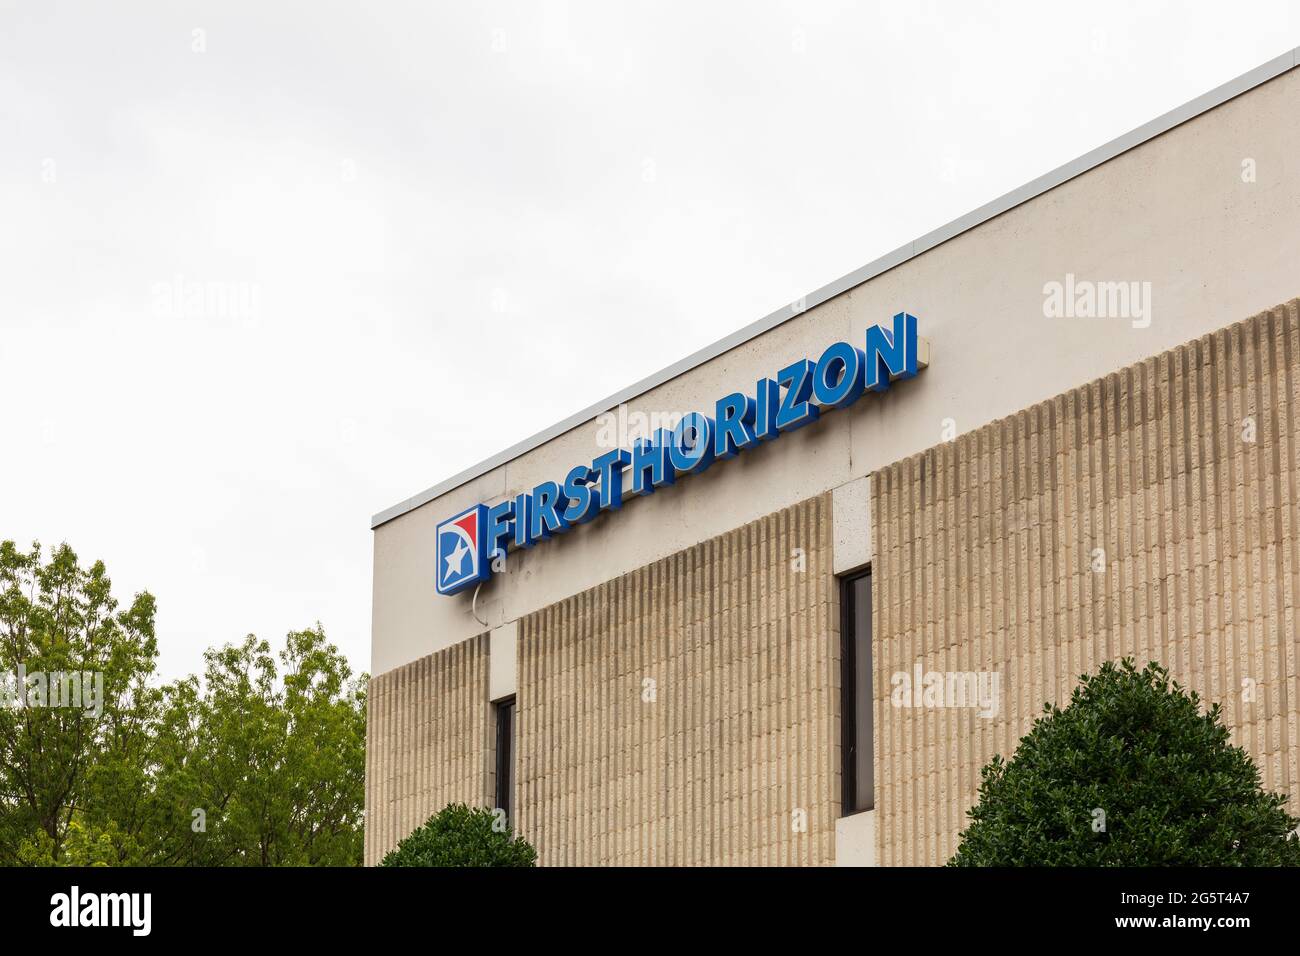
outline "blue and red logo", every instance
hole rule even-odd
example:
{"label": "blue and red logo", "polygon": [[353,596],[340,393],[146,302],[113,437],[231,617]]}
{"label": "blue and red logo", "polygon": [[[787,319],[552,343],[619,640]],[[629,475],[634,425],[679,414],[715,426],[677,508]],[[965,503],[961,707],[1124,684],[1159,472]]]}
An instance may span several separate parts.
{"label": "blue and red logo", "polygon": [[487,509],[485,505],[479,504],[462,513],[439,524],[436,533],[436,558],[435,579],[436,589],[439,594],[448,595],[456,593],[487,578],[490,573],[486,552],[486,539],[484,526]]}

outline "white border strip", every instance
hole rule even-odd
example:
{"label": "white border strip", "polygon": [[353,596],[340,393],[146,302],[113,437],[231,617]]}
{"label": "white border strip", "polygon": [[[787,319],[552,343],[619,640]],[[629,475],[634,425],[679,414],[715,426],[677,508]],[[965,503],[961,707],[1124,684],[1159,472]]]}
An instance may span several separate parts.
{"label": "white border strip", "polygon": [[[1300,46],[1075,159],[820,288],[803,298],[803,311],[815,307],[979,225],[1296,67]],[[797,315],[792,303],[710,345],[420,493],[372,516],[372,530],[494,469],[689,370],[776,327]]]}

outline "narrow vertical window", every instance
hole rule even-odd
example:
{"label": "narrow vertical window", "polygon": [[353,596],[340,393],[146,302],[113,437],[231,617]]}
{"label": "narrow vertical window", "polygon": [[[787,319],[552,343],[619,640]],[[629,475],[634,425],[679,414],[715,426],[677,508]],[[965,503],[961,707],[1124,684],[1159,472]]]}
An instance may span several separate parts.
{"label": "narrow vertical window", "polygon": [[495,704],[496,722],[496,740],[495,807],[504,811],[507,821],[514,827],[512,801],[514,774],[515,698],[511,697]]}
{"label": "narrow vertical window", "polygon": [[842,802],[842,816],[873,809],[874,802],[872,658],[872,602],[871,571],[842,581]]}

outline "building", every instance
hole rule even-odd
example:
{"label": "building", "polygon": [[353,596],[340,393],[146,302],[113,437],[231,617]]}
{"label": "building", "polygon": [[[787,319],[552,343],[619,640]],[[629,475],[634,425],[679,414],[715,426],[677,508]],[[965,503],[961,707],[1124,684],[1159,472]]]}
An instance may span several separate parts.
{"label": "building", "polygon": [[[373,655],[367,759],[366,862],[371,863],[448,801],[502,807],[547,864],[942,864],[954,851],[985,762],[1011,752],[1045,702],[1066,700],[1078,676],[1117,656],[1158,659],[1207,700],[1221,702],[1235,737],[1260,763],[1265,787],[1300,797],[1296,618],[1300,568],[1300,307],[1300,76],[1293,51],[863,268],[475,467],[374,517]],[[635,450],[619,427],[650,424],[661,440]]]}

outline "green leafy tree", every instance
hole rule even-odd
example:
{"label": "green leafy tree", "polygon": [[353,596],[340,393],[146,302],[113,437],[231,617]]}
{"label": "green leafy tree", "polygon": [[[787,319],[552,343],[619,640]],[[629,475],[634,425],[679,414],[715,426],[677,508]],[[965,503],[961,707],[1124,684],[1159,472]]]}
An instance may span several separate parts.
{"label": "green leafy tree", "polygon": [[1065,710],[1048,704],[1009,762],[999,756],[983,769],[978,804],[969,811],[971,821],[949,866],[1263,866],[1300,864],[1300,842],[1294,832],[1300,821],[1285,811],[1285,796],[1263,792],[1258,770],[1245,750],[1232,745],[1217,703],[1202,714],[1198,695],[1170,682],[1168,671],[1154,661],[1139,671],[1129,659],[1105,663],[1096,675],[1084,675]]}
{"label": "green leafy tree", "polygon": [[498,822],[496,811],[484,808],[471,808],[464,804],[451,804],[440,811],[404,839],[382,859],[380,866],[456,867],[531,867],[536,865],[536,851],[523,837],[514,837],[508,825]]}
{"label": "green leafy tree", "polygon": [[0,705],[0,865],[360,865],[362,850],[366,674],[354,679],[345,659],[318,626],[289,634],[277,665],[268,643],[255,638],[206,652],[203,680],[193,676],[156,687],[155,600],[146,592],[120,610],[101,562],[84,569],[66,544],[43,560],[39,545],[24,553],[8,541],[0,545],[0,680],[12,687],[18,674],[97,673],[102,679],[103,695],[96,708]]}
{"label": "green leafy tree", "polygon": [[[130,856],[144,821],[131,813],[125,790],[140,782],[157,697],[146,685],[154,672],[157,650],[154,629],[155,601],[148,593],[137,594],[128,607],[119,608],[102,561],[84,569],[68,545],[57,547],[44,562],[38,543],[25,553],[9,541],[0,543],[0,678],[8,697],[0,708],[0,862],[55,862],[62,857],[69,831],[78,815],[100,817],[111,808],[119,841]],[[77,706],[55,706],[52,674],[75,674],[86,680]],[[66,686],[60,689],[64,705],[74,696]],[[106,820],[90,828],[103,833]]]}
{"label": "green leafy tree", "polygon": [[358,865],[362,853],[364,786],[365,699],[362,680],[353,681],[348,664],[317,627],[290,633],[279,657],[285,671],[281,680],[269,644],[250,635],[242,643],[207,652],[204,684],[191,677],[166,688],[158,754],[160,792],[164,795],[163,862],[209,865]]}

